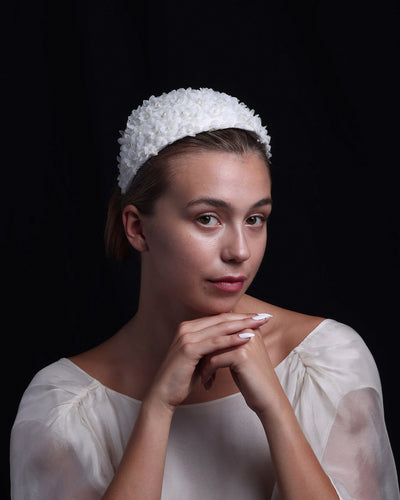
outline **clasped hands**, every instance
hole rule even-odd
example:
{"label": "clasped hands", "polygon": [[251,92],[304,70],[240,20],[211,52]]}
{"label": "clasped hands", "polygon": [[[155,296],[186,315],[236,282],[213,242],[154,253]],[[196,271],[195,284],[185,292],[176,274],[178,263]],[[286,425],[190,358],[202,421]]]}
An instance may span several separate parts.
{"label": "clasped hands", "polygon": [[268,404],[268,398],[271,394],[271,386],[277,381],[260,329],[272,316],[266,313],[256,314],[222,313],[218,315],[207,317],[181,323],[164,360],[156,375],[147,397],[156,399],[173,412],[189,395],[200,381],[209,390],[214,382],[217,371],[222,368],[229,368],[236,384],[243,395],[249,407],[257,413],[266,411]]}

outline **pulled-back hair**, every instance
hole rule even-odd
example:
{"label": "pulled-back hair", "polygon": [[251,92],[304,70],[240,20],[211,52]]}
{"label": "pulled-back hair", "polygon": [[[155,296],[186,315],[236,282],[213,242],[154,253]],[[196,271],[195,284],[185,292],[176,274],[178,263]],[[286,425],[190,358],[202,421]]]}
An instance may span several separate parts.
{"label": "pulled-back hair", "polygon": [[139,169],[126,193],[122,194],[118,186],[114,191],[109,203],[105,232],[105,242],[106,252],[108,256],[118,261],[123,261],[129,256],[131,247],[126,237],[122,220],[122,212],[126,206],[133,205],[144,215],[152,215],[156,201],[164,194],[168,187],[171,173],[168,167],[171,163],[172,158],[185,153],[215,151],[233,153],[241,155],[248,153],[255,153],[264,160],[269,169],[269,163],[265,151],[264,145],[258,141],[257,135],[253,132],[240,129],[231,128],[222,130],[203,132],[193,137],[185,137],[164,148],[156,156],[152,157]]}

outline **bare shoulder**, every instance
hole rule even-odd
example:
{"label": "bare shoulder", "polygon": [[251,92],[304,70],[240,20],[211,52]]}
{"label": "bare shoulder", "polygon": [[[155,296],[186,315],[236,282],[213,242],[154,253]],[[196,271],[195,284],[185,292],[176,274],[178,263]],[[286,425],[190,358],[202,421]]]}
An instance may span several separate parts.
{"label": "bare shoulder", "polygon": [[97,380],[103,385],[117,392],[121,393],[138,400],[142,399],[144,393],[147,388],[148,383],[152,380],[152,373],[149,374],[149,365],[134,344],[130,343],[129,336],[129,322],[124,326],[114,335],[102,343],[91,349],[71,357],[69,359],[85,372]]}
{"label": "bare shoulder", "polygon": [[119,392],[123,392],[121,389],[121,382],[124,378],[125,369],[120,356],[116,347],[115,336],[114,336],[104,342],[88,350],[70,357],[69,359],[81,369],[104,385]]}
{"label": "bare shoulder", "polygon": [[301,313],[283,308],[260,300],[249,295],[244,295],[235,309],[239,312],[259,313],[263,312],[271,314],[272,318],[262,327],[261,332],[262,333],[273,364],[276,365],[281,361],[312,332],[325,318]]}
{"label": "bare shoulder", "polygon": [[68,358],[80,368],[91,376],[103,383],[109,378],[110,367],[113,361],[109,351],[106,347],[104,343]]}

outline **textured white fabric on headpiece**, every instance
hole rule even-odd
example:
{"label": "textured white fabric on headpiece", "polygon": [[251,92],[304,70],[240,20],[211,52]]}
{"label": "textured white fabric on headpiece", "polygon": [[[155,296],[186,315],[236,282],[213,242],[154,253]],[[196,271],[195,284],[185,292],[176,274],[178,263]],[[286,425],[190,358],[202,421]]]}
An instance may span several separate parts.
{"label": "textured white fabric on headpiece", "polygon": [[130,114],[125,131],[121,132],[122,137],[118,141],[121,146],[118,159],[119,169],[118,184],[124,195],[137,171],[150,157],[155,156],[166,146],[186,136],[194,136],[198,133],[229,128],[237,128],[255,132],[258,136],[260,142],[265,145],[266,157],[271,158],[270,143],[270,137],[259,116],[234,97],[207,88],[197,89],[177,89],[158,97],[152,96]]}

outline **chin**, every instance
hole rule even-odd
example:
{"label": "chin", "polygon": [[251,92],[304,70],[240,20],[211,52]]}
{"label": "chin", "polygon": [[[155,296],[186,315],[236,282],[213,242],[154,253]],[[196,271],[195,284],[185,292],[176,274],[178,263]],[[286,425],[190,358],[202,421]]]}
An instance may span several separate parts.
{"label": "chin", "polygon": [[201,304],[197,304],[195,307],[191,308],[194,314],[198,317],[211,316],[219,314],[231,312],[244,294],[244,293],[239,294],[234,297],[218,298],[213,297],[208,299],[205,303]]}

